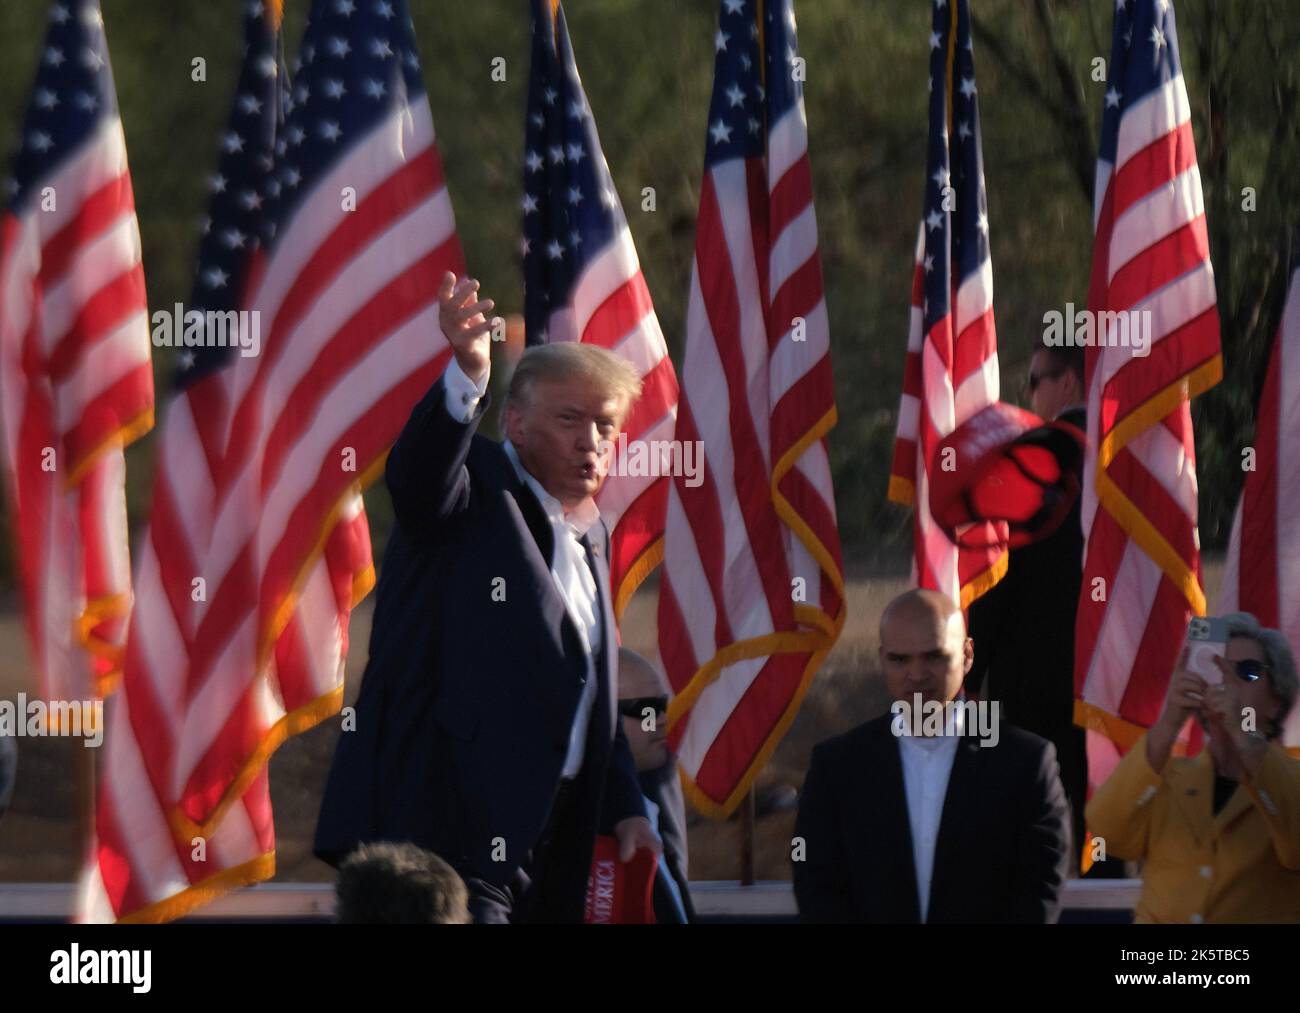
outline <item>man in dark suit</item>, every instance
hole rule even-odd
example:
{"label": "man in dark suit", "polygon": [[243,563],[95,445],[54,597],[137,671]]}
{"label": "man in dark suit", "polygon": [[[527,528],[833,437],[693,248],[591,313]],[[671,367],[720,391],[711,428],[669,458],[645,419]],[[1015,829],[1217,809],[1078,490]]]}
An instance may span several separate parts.
{"label": "man in dark suit", "polygon": [[513,373],[504,415],[508,441],[501,445],[475,434],[487,402],[491,300],[477,301],[478,282],[446,276],[440,294],[440,326],[454,354],[444,374],[415,408],[388,457],[385,475],[396,517],[380,576],[369,659],[356,709],[355,730],[343,733],[327,782],[315,842],[315,854],[334,864],[360,843],[376,840],[409,841],[444,858],[465,880],[475,921],[581,922],[596,833],[613,833],[625,862],[641,847],[661,848],[645,814],[631,755],[617,718],[614,662],[617,638],[610,599],[607,534],[594,502],[609,462],[606,454],[641,387],[634,369],[609,351],[572,342],[527,351]]}
{"label": "man in dark suit", "polygon": [[695,918],[689,887],[685,806],[676,760],[667,743],[667,712],[672,695],[666,679],[646,658],[627,648],[619,648],[619,709],[625,734],[635,762],[648,816],[664,847],[656,876],[653,897],[656,922],[662,924],[693,922]]}
{"label": "man in dark suit", "polygon": [[[814,751],[799,806],[792,859],[794,888],[802,921],[816,922],[925,923],[1055,922],[1068,861],[1068,814],[1051,743],[998,721],[996,713],[959,699],[963,678],[971,663],[972,649],[959,607],[944,595],[931,591],[910,591],[891,602],[882,617],[880,655],[886,685],[895,703],[892,713],[819,745]],[[931,712],[942,718],[930,726]]]}
{"label": "man in dark suit", "polygon": [[[1010,552],[1004,579],[970,605],[970,632],[975,644],[975,660],[966,684],[971,692],[999,702],[1004,717],[1015,725],[1051,741],[1056,748],[1063,784],[1071,806],[1073,862],[1077,868],[1084,830],[1083,817],[1087,786],[1085,732],[1073,722],[1075,621],[1082,580],[1084,536],[1081,527],[1081,502],[1077,501],[1058,529],[1046,538]],[[1067,422],[1086,432],[1083,347],[1043,346],[1031,358],[1028,381],[1033,412],[1045,420]]]}

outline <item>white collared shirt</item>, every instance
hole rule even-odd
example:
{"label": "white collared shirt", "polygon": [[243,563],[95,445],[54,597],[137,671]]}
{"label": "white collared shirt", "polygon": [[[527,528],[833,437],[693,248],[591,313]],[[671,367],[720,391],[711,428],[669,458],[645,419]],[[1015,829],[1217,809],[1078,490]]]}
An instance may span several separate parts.
{"label": "white collared shirt", "polygon": [[[562,775],[566,779],[575,777],[580,772],[584,757],[588,729],[597,691],[597,652],[603,649],[602,618],[596,582],[580,540],[599,519],[599,511],[593,499],[588,498],[567,513],[558,499],[551,495],[523,466],[513,445],[507,439],[503,447],[518,477],[537,498],[552,528],[553,548],[550,569],[555,585],[577,630],[585,654],[586,678],[570,734]],[[476,384],[468,378],[453,357],[443,375],[447,412],[462,423],[469,420],[487,389],[487,374]]]}
{"label": "white collared shirt", "polygon": [[962,710],[955,711],[955,729],[947,729],[951,733],[932,737],[903,735],[898,739],[916,875],[921,923],[926,921],[931,887],[934,858],[948,784],[957,749],[962,737]]}

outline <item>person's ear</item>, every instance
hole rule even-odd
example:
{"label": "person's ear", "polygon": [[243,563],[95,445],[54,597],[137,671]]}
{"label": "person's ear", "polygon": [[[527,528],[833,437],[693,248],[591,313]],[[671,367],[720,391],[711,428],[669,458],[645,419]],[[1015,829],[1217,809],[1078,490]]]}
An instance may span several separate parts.
{"label": "person's ear", "polygon": [[964,658],[963,673],[968,674],[973,665],[973,638],[967,637],[964,642],[963,652]]}
{"label": "person's ear", "polygon": [[517,447],[523,444],[526,439],[526,428],[524,420],[524,414],[513,401],[508,401],[505,410],[505,422],[506,434],[511,443]]}

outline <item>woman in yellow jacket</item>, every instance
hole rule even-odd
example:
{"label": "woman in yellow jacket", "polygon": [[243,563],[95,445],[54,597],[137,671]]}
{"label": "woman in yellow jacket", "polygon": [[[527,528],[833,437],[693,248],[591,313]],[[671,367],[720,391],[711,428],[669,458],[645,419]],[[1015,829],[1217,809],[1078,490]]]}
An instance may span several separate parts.
{"label": "woman in yellow jacket", "polygon": [[[1287,640],[1279,631],[1262,629],[1253,616],[1238,612],[1227,617],[1230,636],[1225,659],[1216,659],[1222,681],[1210,683],[1188,668],[1186,650],[1173,675],[1165,705],[1157,722],[1132,748],[1086,806],[1086,820],[1093,837],[1103,839],[1107,856],[1143,861],[1143,889],[1134,915],[1137,922],[1300,922],[1300,763],[1280,746],[1283,724],[1297,697],[1297,668]],[[1205,729],[1207,745],[1195,758],[1171,758],[1172,748],[1188,718],[1196,717]]]}

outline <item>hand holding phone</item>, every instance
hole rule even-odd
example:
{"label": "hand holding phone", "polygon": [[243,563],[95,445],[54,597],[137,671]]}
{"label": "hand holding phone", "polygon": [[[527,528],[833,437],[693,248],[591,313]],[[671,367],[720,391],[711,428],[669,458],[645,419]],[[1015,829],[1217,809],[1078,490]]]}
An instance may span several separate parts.
{"label": "hand holding phone", "polygon": [[1226,657],[1226,650],[1229,637],[1227,621],[1221,617],[1207,616],[1203,617],[1193,617],[1189,623],[1186,639],[1188,658],[1187,667],[1203,678],[1208,684],[1215,685],[1222,683],[1222,673],[1214,659]]}

